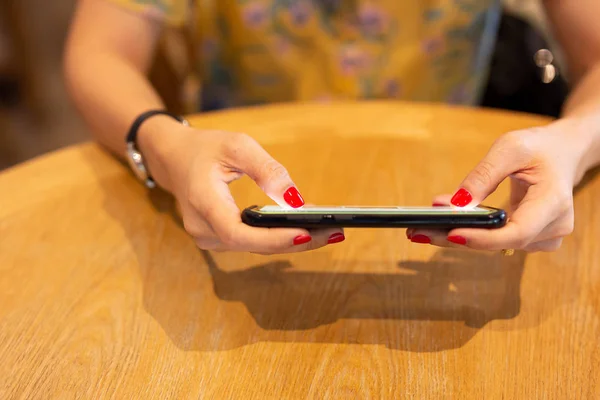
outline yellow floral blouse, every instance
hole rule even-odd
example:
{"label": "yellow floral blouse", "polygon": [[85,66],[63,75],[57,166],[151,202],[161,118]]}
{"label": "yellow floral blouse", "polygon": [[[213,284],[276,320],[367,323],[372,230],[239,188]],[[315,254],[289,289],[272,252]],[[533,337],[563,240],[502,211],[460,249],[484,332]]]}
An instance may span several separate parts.
{"label": "yellow floral blouse", "polygon": [[419,101],[436,101],[474,105],[478,100],[485,81],[501,12],[499,0],[109,0],[151,18],[159,18],[170,24],[189,27],[192,33],[202,85],[201,102],[203,110],[284,101],[325,101],[333,99],[376,98],[395,98]]}

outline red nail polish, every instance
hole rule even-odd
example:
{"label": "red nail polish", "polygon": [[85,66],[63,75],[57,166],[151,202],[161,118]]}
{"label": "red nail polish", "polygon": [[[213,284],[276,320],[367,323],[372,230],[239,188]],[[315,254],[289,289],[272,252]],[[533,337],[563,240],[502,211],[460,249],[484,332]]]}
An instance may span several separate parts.
{"label": "red nail polish", "polygon": [[344,234],[340,233],[335,233],[331,235],[328,240],[328,244],[332,244],[341,242],[345,240],[345,238]]}
{"label": "red nail polish", "polygon": [[300,235],[296,237],[295,237],[293,242],[294,244],[295,245],[299,245],[307,243],[311,241],[312,239],[310,235]]}
{"label": "red nail polish", "polygon": [[446,204],[442,203],[434,202],[432,205],[432,207],[443,207],[447,206]]}
{"label": "red nail polish", "polygon": [[461,187],[454,195],[451,200],[451,204],[458,207],[464,207],[468,205],[472,200],[472,196],[466,189],[462,188]]}
{"label": "red nail polish", "polygon": [[304,200],[297,189],[295,189],[297,188],[292,186],[286,190],[283,196],[283,198],[287,204],[293,208],[297,208],[301,207],[305,204]]}
{"label": "red nail polish", "polygon": [[406,233],[407,239],[408,239],[410,240],[412,236],[410,232],[408,231],[406,231]]}
{"label": "red nail polish", "polygon": [[431,239],[428,236],[420,234],[418,234],[411,237],[411,242],[416,243],[425,244],[429,244],[431,243]]}
{"label": "red nail polish", "polygon": [[467,241],[466,238],[456,235],[452,235],[454,236],[448,236],[447,239],[450,242],[461,245],[466,245]]}

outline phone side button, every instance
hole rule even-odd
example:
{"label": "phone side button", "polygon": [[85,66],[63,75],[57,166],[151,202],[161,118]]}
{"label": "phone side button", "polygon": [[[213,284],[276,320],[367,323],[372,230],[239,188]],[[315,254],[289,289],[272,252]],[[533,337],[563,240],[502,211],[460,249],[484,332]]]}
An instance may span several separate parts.
{"label": "phone side button", "polygon": [[295,215],[291,214],[287,216],[287,219],[291,221],[302,221],[312,223],[316,223],[321,221],[321,220],[320,216],[316,215]]}
{"label": "phone side button", "polygon": [[352,221],[353,219],[353,215],[351,214],[339,214],[332,216],[333,220],[342,221]]}

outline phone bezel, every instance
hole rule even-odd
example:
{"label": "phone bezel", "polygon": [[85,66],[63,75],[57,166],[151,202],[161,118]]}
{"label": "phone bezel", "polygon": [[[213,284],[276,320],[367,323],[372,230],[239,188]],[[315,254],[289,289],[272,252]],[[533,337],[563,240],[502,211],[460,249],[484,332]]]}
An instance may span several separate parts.
{"label": "phone bezel", "polygon": [[411,228],[452,229],[460,227],[469,228],[484,228],[489,229],[500,228],[506,224],[506,212],[501,209],[482,205],[478,207],[491,211],[486,214],[475,214],[458,210],[454,212],[449,212],[432,214],[404,213],[400,211],[388,213],[347,213],[304,213],[300,209],[293,212],[269,213],[260,212],[262,207],[255,205],[245,209],[242,213],[242,221],[250,226],[275,228],[276,227],[318,228],[339,227],[372,228]]}

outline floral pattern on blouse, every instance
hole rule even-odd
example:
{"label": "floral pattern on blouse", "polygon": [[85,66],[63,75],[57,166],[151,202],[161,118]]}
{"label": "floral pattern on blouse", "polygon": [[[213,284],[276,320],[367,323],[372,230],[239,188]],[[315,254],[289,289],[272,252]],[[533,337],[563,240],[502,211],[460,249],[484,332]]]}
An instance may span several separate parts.
{"label": "floral pattern on blouse", "polygon": [[286,101],[328,101],[338,99],[390,98],[418,101],[437,101],[471,105],[477,102],[485,83],[501,13],[500,0],[183,0],[108,0],[153,19],[162,19],[166,23],[191,29],[201,83],[201,103],[203,109],[210,109]]}

